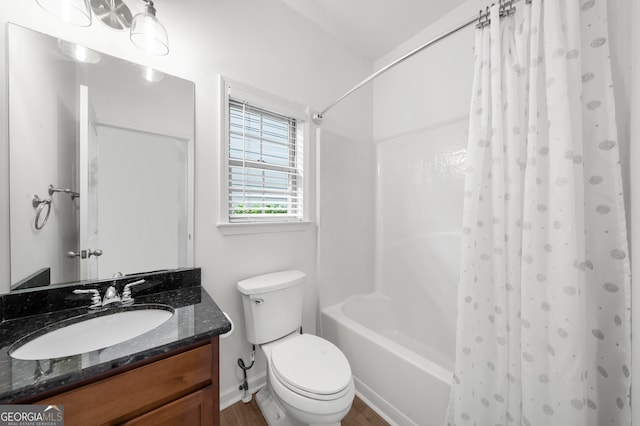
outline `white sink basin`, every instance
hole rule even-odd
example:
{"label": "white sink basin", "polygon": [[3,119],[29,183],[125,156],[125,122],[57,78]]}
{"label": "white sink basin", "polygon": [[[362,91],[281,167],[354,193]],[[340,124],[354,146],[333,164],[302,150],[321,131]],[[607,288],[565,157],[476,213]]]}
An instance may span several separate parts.
{"label": "white sink basin", "polygon": [[[169,307],[142,308],[138,306],[133,306],[127,310],[110,314],[94,317],[76,322],[79,318],[64,321],[58,324],[61,328],[51,327],[51,331],[34,338],[26,337],[17,342],[9,352],[12,358],[24,360],[36,360],[49,359],[70,356],[105,348],[125,341],[145,333],[161,325],[173,316],[173,310]],[[62,324],[72,322],[66,326]]]}

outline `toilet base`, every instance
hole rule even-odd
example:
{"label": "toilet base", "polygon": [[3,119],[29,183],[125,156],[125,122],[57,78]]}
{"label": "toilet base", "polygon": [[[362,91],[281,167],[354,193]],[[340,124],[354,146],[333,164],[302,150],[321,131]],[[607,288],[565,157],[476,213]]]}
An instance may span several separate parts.
{"label": "toilet base", "polygon": [[272,394],[267,387],[265,387],[256,393],[255,397],[261,412],[266,421],[269,426],[289,426],[292,424],[286,420],[288,420],[285,412],[277,402]]}
{"label": "toilet base", "polygon": [[[267,386],[255,394],[255,398],[262,414],[269,426],[313,426],[299,421],[286,413],[284,409]],[[324,424],[321,426],[340,426],[340,422],[329,424]]]}

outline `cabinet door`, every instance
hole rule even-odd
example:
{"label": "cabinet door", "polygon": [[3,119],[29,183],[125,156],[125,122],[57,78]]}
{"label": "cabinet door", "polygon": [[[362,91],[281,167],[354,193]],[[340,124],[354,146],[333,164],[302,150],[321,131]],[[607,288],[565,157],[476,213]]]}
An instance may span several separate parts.
{"label": "cabinet door", "polygon": [[143,426],[147,425],[160,426],[181,426],[185,425],[194,426],[211,426],[219,422],[214,423],[213,401],[214,395],[214,391],[213,386],[209,386],[201,390],[197,391],[150,412],[125,423],[126,426]]}

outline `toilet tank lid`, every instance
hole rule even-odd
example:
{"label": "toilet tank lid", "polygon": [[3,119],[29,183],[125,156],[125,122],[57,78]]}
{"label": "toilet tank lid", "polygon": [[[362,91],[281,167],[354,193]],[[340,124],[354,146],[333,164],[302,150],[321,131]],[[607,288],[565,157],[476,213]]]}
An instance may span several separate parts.
{"label": "toilet tank lid", "polygon": [[302,272],[297,270],[289,270],[279,272],[271,273],[258,276],[243,280],[238,282],[237,287],[240,292],[247,295],[268,292],[283,289],[303,282],[307,275]]}

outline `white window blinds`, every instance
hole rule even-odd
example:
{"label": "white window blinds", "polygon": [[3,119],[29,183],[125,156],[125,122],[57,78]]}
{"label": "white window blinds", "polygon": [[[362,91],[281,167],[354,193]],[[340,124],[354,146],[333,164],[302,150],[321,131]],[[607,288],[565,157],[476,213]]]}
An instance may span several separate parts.
{"label": "white window blinds", "polygon": [[229,174],[228,213],[230,222],[268,222],[299,221],[303,219],[303,179],[302,131],[298,127],[295,119],[262,109],[234,99],[229,99],[229,137],[228,156]]}

